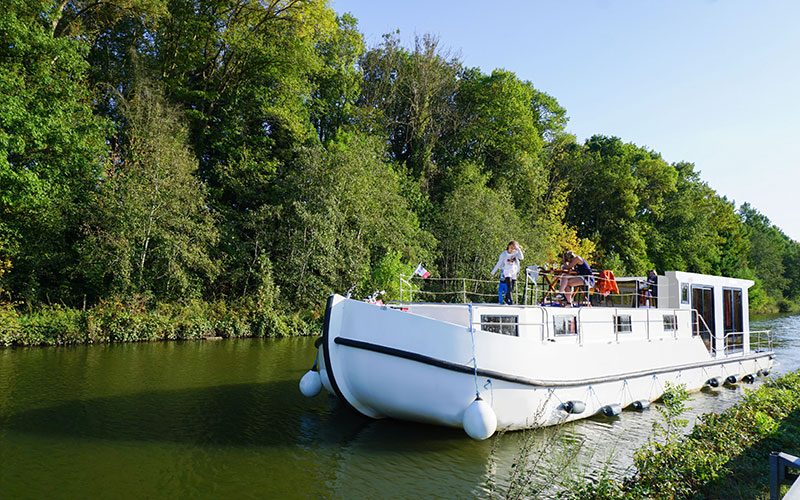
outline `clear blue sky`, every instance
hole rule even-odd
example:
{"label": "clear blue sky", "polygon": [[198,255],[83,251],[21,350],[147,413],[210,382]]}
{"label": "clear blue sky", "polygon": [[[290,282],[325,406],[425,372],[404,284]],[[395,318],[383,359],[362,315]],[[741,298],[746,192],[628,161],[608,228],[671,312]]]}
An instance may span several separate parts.
{"label": "clear blue sky", "polygon": [[715,190],[740,204],[747,200],[795,240],[800,240],[800,155],[797,150],[800,143],[800,0],[685,0],[657,1],[639,0],[533,1],[515,0],[503,2],[412,0],[385,2],[374,0],[332,0],[332,7],[339,13],[350,12],[357,18],[367,46],[378,44],[382,34],[399,29],[403,41],[410,45],[415,34],[433,33],[439,36],[442,44],[460,55],[466,66],[477,66],[488,72],[495,68],[506,68],[557,98],[570,114],[568,130],[582,140],[594,134],[613,135],[660,152],[668,162],[691,161]]}

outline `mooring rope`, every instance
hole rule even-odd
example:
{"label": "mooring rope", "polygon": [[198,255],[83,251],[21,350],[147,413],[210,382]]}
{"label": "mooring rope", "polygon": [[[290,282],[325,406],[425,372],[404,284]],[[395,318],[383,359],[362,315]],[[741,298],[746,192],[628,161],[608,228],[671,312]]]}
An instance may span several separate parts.
{"label": "mooring rope", "polygon": [[474,325],[473,317],[472,304],[468,304],[469,309],[469,313],[470,323],[469,328],[471,339],[473,369],[476,399],[480,397],[478,378],[477,359],[476,352]]}

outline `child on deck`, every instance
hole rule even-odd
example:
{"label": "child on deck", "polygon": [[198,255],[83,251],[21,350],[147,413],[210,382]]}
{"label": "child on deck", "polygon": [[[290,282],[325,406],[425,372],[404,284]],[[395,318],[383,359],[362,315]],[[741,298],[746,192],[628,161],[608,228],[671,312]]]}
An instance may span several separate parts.
{"label": "child on deck", "polygon": [[505,299],[506,304],[513,304],[513,300],[512,293],[520,267],[519,262],[523,259],[523,255],[521,247],[517,242],[512,240],[508,244],[506,250],[501,253],[496,264],[491,273],[493,277],[500,269],[504,278],[506,286]]}

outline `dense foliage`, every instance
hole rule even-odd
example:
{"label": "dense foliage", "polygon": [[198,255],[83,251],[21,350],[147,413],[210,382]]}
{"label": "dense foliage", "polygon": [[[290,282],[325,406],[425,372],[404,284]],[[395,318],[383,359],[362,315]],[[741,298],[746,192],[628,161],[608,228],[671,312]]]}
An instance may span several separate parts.
{"label": "dense foliage", "polygon": [[28,313],[45,304],[84,309],[105,302],[156,304],[196,301],[261,304],[279,316],[295,310],[314,320],[329,293],[353,288],[359,296],[380,288],[396,294],[397,273],[410,271],[420,261],[443,276],[486,277],[506,240],[519,239],[532,262],[550,262],[564,249],[577,248],[595,264],[621,274],[673,269],[756,278],[752,299],[756,308],[789,308],[800,296],[800,247],[748,204],[738,207],[709,188],[692,163],[668,163],[656,152],[613,137],[595,136],[580,144],[567,130],[567,111],[552,97],[505,69],[487,73],[465,66],[430,36],[419,37],[410,49],[389,34],[376,46],[367,49],[351,15],[337,16],[325,0],[63,0],[4,0],[0,29],[0,224],[3,300]]}
{"label": "dense foliage", "polygon": [[[605,476],[593,482],[579,482],[577,488],[562,495],[568,498],[621,499],[656,498],[660,499],[689,498],[765,498],[769,496],[769,453],[778,450],[793,450],[800,447],[800,372],[794,372],[768,382],[756,390],[748,393],[740,403],[721,413],[705,414],[686,437],[666,428],[676,422],[682,408],[667,404],[667,410],[663,410],[665,424],[649,444],[636,452],[634,459],[637,473],[621,481]],[[677,397],[678,406],[683,405]]]}

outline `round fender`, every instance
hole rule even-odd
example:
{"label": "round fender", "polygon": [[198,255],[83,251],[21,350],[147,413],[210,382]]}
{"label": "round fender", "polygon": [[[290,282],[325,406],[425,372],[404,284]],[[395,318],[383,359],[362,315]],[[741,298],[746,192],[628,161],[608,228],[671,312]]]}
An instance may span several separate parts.
{"label": "round fender", "polygon": [[577,400],[571,400],[562,404],[562,409],[568,413],[573,414],[579,414],[584,412],[586,407],[584,402]]}
{"label": "round fender", "polygon": [[321,391],[322,385],[320,374],[314,370],[310,370],[300,379],[299,386],[300,392],[307,397],[314,397]]}
{"label": "round fender", "polygon": [[463,427],[466,433],[472,438],[476,440],[485,440],[495,433],[497,426],[497,419],[495,413],[489,404],[478,396],[467,408],[464,413],[462,420]]}
{"label": "round fender", "polygon": [[606,416],[611,417],[616,416],[620,414],[622,410],[621,405],[617,404],[609,404],[611,405],[606,405],[601,408],[601,412]]}

